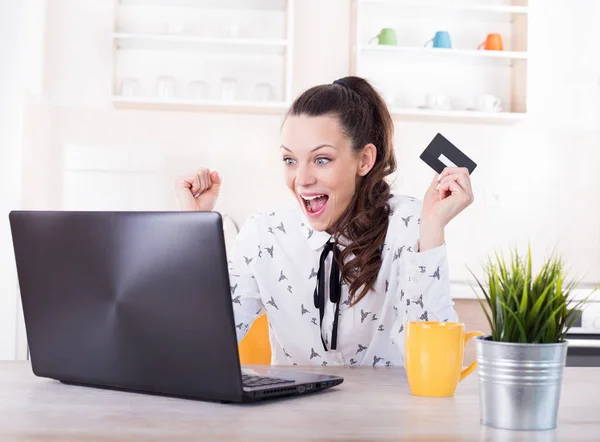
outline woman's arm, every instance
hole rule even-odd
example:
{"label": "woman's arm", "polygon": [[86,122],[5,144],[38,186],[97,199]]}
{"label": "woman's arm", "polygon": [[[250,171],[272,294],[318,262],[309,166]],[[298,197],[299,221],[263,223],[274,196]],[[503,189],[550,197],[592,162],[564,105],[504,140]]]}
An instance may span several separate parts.
{"label": "woman's arm", "polygon": [[[391,335],[394,340],[399,336],[398,346],[403,347],[405,323],[411,321],[458,321],[458,316],[454,310],[450,290],[449,268],[444,237],[445,226],[457,215],[472,203],[474,199],[469,173],[466,168],[446,168],[439,176],[435,176],[426,193],[422,204],[417,204],[406,209],[409,213],[402,216],[418,216],[418,223],[406,226],[405,234],[398,234],[402,249],[400,270],[398,276],[398,291],[394,308],[398,314]],[[396,221],[390,228],[399,228]]]}
{"label": "woman's arm", "polygon": [[425,195],[423,202],[417,213],[420,217],[418,230],[414,226],[408,237],[416,244],[412,250],[405,254],[399,285],[406,287],[405,298],[405,321],[425,320],[436,321],[454,321],[458,320],[450,294],[449,269],[444,238],[444,231],[447,224],[474,201],[469,172],[466,168],[445,168],[439,177],[435,176]]}
{"label": "woman's arm", "polygon": [[400,291],[398,301],[403,308],[404,314],[404,322],[415,321],[447,321],[454,322],[458,320],[450,292],[449,270],[446,247],[443,243],[442,245],[426,251],[409,251],[404,254],[404,258],[401,264],[401,270],[398,276],[398,284]]}
{"label": "woman's arm", "polygon": [[428,246],[427,250],[422,250],[421,246],[424,230],[423,221],[420,217],[422,212],[422,203],[417,200],[413,200],[400,206],[391,218],[389,228],[393,232],[394,242],[394,248],[400,260],[396,276],[398,287],[393,304],[394,310],[397,316],[397,321],[393,328],[396,336],[404,331],[406,322],[413,321],[454,321],[458,320],[450,292],[449,267],[446,246],[443,242],[437,243],[433,240],[427,240]]}
{"label": "woman's arm", "polygon": [[231,294],[234,312],[237,337],[238,343],[243,339],[253,322],[260,314],[263,309],[262,302],[255,273],[258,247],[260,243],[260,233],[255,219],[250,217],[237,235],[229,261],[229,272],[231,288]]}
{"label": "woman's arm", "polygon": [[450,288],[447,253],[445,244],[441,244],[425,250],[420,250],[421,230],[421,221],[420,217],[421,204],[415,200],[409,205],[400,208],[399,213],[395,213],[392,218],[398,216],[412,222],[399,224],[396,219],[391,219],[389,228],[393,229],[396,239],[394,246],[400,259],[397,276],[398,287],[392,304],[396,318],[390,333],[390,337],[400,350],[402,357],[404,357],[405,330],[407,322],[419,321],[454,322],[458,319],[450,293]]}
{"label": "woman's arm", "polygon": [[[232,301],[238,342],[243,338],[253,322],[259,315],[263,307],[254,273],[256,260],[255,255],[260,243],[260,237],[255,220],[251,216],[236,238],[231,256],[229,256],[228,266]],[[181,177],[175,182],[175,191],[181,211],[213,211],[221,188],[221,179],[218,173],[205,168],[201,168]]]}

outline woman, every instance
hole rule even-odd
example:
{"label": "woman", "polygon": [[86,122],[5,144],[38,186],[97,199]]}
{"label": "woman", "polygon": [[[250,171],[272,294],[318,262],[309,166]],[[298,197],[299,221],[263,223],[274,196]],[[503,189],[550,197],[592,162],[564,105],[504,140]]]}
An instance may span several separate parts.
{"label": "woman", "polygon": [[[450,220],[472,203],[473,197],[468,170],[460,168],[448,168],[434,178],[422,202],[410,197],[393,195],[385,178],[397,169],[393,146],[393,122],[383,100],[368,82],[358,77],[345,77],[330,84],[313,87],[299,96],[288,111],[282,126],[280,148],[286,183],[298,203],[286,210],[262,213],[249,218],[237,237],[229,263],[231,290],[239,342],[260,313],[266,311],[269,324],[273,364],[364,365],[403,365],[404,324],[408,321],[457,321],[451,298],[443,230]],[[213,210],[222,182],[217,172],[202,169],[178,180],[176,188],[181,210]]]}

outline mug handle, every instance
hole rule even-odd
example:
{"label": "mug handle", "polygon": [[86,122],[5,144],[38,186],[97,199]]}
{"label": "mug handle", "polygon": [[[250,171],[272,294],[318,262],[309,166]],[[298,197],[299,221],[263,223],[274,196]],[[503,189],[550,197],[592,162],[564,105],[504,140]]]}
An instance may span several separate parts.
{"label": "mug handle", "polygon": [[[474,371],[477,366],[477,362],[475,359],[468,367],[462,371],[460,377],[459,381],[461,381]],[[485,334],[484,333],[477,331],[473,331],[466,333],[464,339],[465,346],[467,342],[472,338],[478,336],[482,336]]]}
{"label": "mug handle", "polygon": [[424,47],[427,47],[430,42],[433,44],[433,38],[429,39],[429,40],[425,42]]}
{"label": "mug handle", "polygon": [[376,39],[381,35],[379,34],[378,34],[374,36],[368,40],[368,44],[371,44],[372,41]]}
{"label": "mug handle", "polygon": [[486,42],[485,41],[481,43],[477,48],[477,50],[479,50],[484,46]]}

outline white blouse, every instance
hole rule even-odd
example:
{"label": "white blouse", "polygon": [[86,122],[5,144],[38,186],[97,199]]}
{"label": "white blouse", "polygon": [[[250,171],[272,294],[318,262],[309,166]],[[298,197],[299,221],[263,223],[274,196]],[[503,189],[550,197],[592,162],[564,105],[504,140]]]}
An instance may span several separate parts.
{"label": "white blouse", "polygon": [[[343,283],[339,310],[337,350],[330,350],[335,304],[329,301],[329,277],[332,253],[327,256],[325,272],[326,301],[322,330],[319,326],[319,311],[314,304],[314,292],[321,253],[331,234],[314,231],[300,207],[294,206],[273,212],[266,212],[249,217],[237,237],[229,261],[231,288],[238,342],[243,338],[254,320],[264,311],[267,315],[273,364],[298,365],[403,365],[404,324],[409,321],[458,321],[451,297],[445,245],[423,252],[418,252],[418,245],[421,202],[411,197],[397,195],[390,199],[391,215],[382,254],[382,265],[374,287],[352,308],[349,304],[348,293],[349,286]],[[321,331],[328,349],[323,346]]]}

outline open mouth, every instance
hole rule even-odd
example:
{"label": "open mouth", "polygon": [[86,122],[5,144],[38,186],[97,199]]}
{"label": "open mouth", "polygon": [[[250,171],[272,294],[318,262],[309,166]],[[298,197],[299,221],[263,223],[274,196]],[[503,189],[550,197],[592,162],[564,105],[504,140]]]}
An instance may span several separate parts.
{"label": "open mouth", "polygon": [[327,194],[319,194],[321,195],[304,196],[300,195],[305,205],[307,213],[314,216],[319,215],[325,208],[329,198]]}

